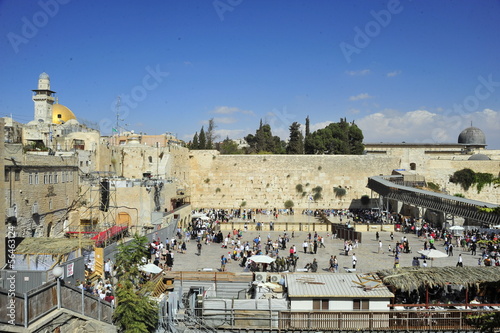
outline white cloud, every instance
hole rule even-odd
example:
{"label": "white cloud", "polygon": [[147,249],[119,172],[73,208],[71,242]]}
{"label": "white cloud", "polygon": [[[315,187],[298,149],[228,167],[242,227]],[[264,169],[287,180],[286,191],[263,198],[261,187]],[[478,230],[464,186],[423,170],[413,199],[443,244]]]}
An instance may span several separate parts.
{"label": "white cloud", "polygon": [[388,77],[394,77],[400,75],[402,72],[400,70],[397,70],[390,72],[385,75]]}
{"label": "white cloud", "polygon": [[243,114],[254,115],[253,111],[247,110],[243,110],[236,107],[223,106],[219,106],[212,110],[211,113],[220,114],[230,114],[239,113]]}
{"label": "white cloud", "polygon": [[351,71],[346,71],[346,74],[352,76],[361,76],[366,75],[371,73],[371,70],[369,69],[365,69],[361,70]]}
{"label": "white cloud", "polygon": [[417,110],[406,112],[401,112],[394,110],[385,110],[371,114],[356,120],[355,122],[362,130],[365,138],[364,142],[370,143],[381,142],[433,143],[456,143],[459,135],[461,131],[470,126],[472,121],[473,126],[480,128],[485,134],[488,148],[493,149],[500,149],[500,130],[500,112],[489,109],[484,110],[464,115],[445,114],[435,113],[425,110]]}
{"label": "white cloud", "polygon": [[237,122],[237,119],[236,119],[232,117],[215,117],[214,120],[215,124],[229,124]]}
{"label": "white cloud", "polygon": [[366,99],[372,98],[374,96],[371,96],[367,93],[362,93],[354,96],[350,96],[349,99],[350,101],[354,101]]}

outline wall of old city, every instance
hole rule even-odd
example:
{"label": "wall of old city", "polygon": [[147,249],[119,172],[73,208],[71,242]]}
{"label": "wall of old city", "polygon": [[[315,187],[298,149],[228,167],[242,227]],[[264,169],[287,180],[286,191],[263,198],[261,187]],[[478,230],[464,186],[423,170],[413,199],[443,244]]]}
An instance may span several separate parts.
{"label": "wall of old city", "polygon": [[[498,177],[500,169],[500,160],[482,161],[455,160],[452,155],[445,154],[441,156],[425,154],[424,150],[397,149],[389,154],[353,156],[328,155],[221,155],[215,151],[191,151],[189,160],[191,201],[194,207],[212,207],[237,208],[245,201],[246,207],[257,208],[282,208],[286,200],[292,200],[296,209],[319,208],[325,207],[344,208],[359,206],[359,198],[365,194],[370,195],[371,191],[366,188],[367,178],[374,175],[389,174],[395,169],[403,169],[410,170],[410,163],[416,163],[416,172],[424,176],[426,180],[437,183],[451,194],[462,193],[468,198],[500,204],[499,189],[492,186],[485,186],[479,195],[473,188],[466,192],[458,186],[449,182],[449,176],[458,170],[468,167],[477,172],[488,172]],[[322,186],[322,199],[315,202],[307,199],[315,186]],[[333,187],[344,187],[347,192],[345,197],[337,198],[334,192]],[[296,191],[297,184],[303,185],[306,197]]]}
{"label": "wall of old city", "polygon": [[[327,207],[338,208],[346,208],[358,204],[362,195],[370,195],[371,191],[366,186],[368,177],[381,174],[390,174],[392,170],[400,168],[400,158],[391,156],[293,155],[221,155],[215,151],[191,151],[189,162],[191,177],[191,202],[194,207],[212,207],[237,208],[245,201],[246,207],[257,208],[283,208],[285,201],[292,200],[296,209],[310,209]],[[315,202],[308,199],[313,193],[312,189],[318,186],[322,187],[322,199]],[[346,189],[346,195],[341,198],[335,196],[334,187],[340,187]],[[300,183],[307,195],[297,192],[296,188]]]}

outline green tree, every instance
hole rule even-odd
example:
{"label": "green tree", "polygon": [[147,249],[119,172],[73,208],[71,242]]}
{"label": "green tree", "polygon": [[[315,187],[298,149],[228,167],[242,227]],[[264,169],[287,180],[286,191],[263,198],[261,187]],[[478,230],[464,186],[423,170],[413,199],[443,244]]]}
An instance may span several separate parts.
{"label": "green tree", "polygon": [[362,196],[361,196],[360,200],[362,205],[364,206],[368,206],[370,202],[370,197],[368,195],[364,195]]}
{"label": "green tree", "polygon": [[466,192],[475,181],[475,172],[468,168],[466,168],[461,170],[457,171],[450,177],[449,181],[456,184],[460,184]]}
{"label": "green tree", "polygon": [[337,123],[331,123],[324,128],[318,130],[306,137],[304,146],[306,154],[362,154],[364,150],[364,146],[362,142],[363,138],[362,131],[353,123],[348,123],[345,119],[341,119],[341,121]]}
{"label": "green tree", "polygon": [[191,150],[195,150],[198,149],[199,145],[198,136],[198,134],[197,131],[193,137],[193,139],[189,147]]}
{"label": "green tree", "polygon": [[200,150],[206,149],[207,142],[206,140],[206,136],[203,125],[202,127],[199,136],[199,148],[197,149],[202,149]]}
{"label": "green tree", "polygon": [[310,134],[310,121],[309,116],[307,116],[305,122],[305,137],[308,137]]}
{"label": "green tree", "polygon": [[289,154],[303,154],[304,152],[304,143],[303,136],[300,130],[300,125],[298,122],[294,122],[289,128],[290,132],[290,138],[288,144],[286,148],[286,153]]}
{"label": "green tree", "polygon": [[286,146],[278,136],[272,136],[271,126],[268,124],[263,124],[261,119],[259,128],[254,135],[250,134],[245,137],[246,142],[249,146],[247,149],[247,153],[268,153],[281,154],[285,152],[285,148]]}
{"label": "green tree", "polygon": [[219,146],[219,150],[221,154],[240,154],[242,153],[241,149],[238,148],[238,144],[234,141],[226,137],[226,138]]}
{"label": "green tree", "polygon": [[143,263],[143,258],[148,256],[147,250],[148,238],[136,234],[130,242],[118,245],[118,253],[116,259],[117,273],[116,277],[118,281],[116,289],[117,305],[113,316],[113,320],[119,331],[143,333],[151,332],[156,329],[158,321],[158,305],[147,297],[146,292],[150,290],[146,284],[141,286],[139,266]]}

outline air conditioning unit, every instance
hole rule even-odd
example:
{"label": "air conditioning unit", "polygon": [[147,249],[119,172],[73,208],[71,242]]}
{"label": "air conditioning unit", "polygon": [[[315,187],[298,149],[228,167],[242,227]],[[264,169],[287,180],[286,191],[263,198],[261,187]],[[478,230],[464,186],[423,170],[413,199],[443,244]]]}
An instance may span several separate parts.
{"label": "air conditioning unit", "polygon": [[279,283],[279,282],[281,279],[281,275],[279,274],[270,274],[270,282],[275,283]]}
{"label": "air conditioning unit", "polygon": [[266,282],[267,280],[267,273],[263,272],[256,272],[255,275],[255,281],[260,282]]}

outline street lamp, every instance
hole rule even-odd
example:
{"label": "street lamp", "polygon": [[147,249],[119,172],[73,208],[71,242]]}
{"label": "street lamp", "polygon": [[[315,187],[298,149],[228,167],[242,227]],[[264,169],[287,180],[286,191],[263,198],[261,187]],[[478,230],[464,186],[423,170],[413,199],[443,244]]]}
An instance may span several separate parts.
{"label": "street lamp", "polygon": [[56,278],[57,286],[57,308],[60,309],[61,309],[61,292],[60,279],[64,272],[63,268],[61,266],[57,266],[53,269],[52,273],[55,278]]}

